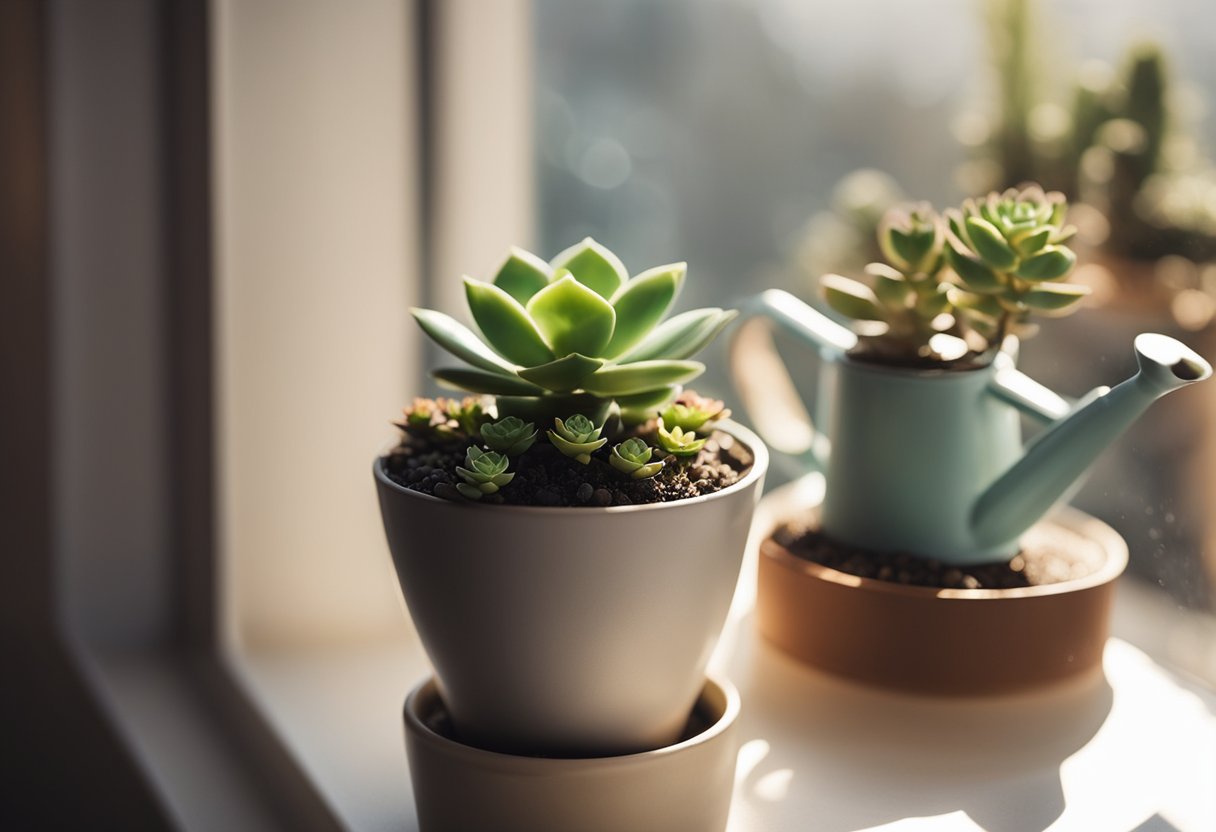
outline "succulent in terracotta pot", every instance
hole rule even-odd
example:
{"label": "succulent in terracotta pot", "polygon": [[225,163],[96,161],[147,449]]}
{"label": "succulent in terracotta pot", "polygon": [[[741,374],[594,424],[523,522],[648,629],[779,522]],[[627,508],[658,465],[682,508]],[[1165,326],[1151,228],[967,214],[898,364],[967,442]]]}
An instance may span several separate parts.
{"label": "succulent in terracotta pot", "polygon": [[653,750],[676,740],[705,684],[705,668],[732,598],[752,514],[766,470],[767,452],[753,433],[725,421],[725,406],[681,388],[705,369],[694,357],[736,316],[729,310],[708,307],[665,318],[686,276],[683,262],[629,274],[614,253],[589,238],[547,262],[528,252],[513,248],[491,282],[464,278],[471,327],[440,311],[412,310],[422,330],[464,365],[440,367],[432,373],[440,383],[475,395],[459,400],[418,400],[403,415],[401,443],[375,461],[374,470],[387,537],[408,609],[435,669],[437,686],[460,739],[491,749],[517,753],[601,755]]}

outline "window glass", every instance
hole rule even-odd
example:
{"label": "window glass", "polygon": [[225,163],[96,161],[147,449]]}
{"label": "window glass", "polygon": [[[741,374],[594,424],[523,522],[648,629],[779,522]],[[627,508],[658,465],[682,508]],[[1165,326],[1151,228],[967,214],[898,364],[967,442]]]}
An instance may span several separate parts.
{"label": "window glass", "polygon": [[[1000,103],[994,44],[1009,43],[997,15],[1014,14],[1027,4],[945,0],[916,4],[861,0],[845,3],[808,3],[797,0],[683,0],[600,3],[592,0],[537,0],[534,13],[539,246],[551,254],[589,233],[605,241],[634,269],[683,258],[691,265],[682,305],[728,304],[768,286],[785,287],[809,300],[822,270],[857,268],[866,261],[832,211],[843,201],[882,201],[897,192],[943,206],[971,194],[989,178],[980,144]],[[1211,232],[1216,233],[1216,182],[1209,162],[1216,139],[1216,119],[1206,112],[1216,91],[1216,61],[1210,60],[1215,8],[1203,0],[1168,0],[1147,5],[1128,0],[1062,0],[1034,6],[1026,37],[1027,75],[1038,88],[1031,128],[1047,136],[1071,106],[1075,81],[1087,73],[1121,72],[1129,49],[1148,38],[1161,43],[1166,61],[1169,126],[1175,162],[1193,175],[1183,193],[1206,193]],[[1163,587],[1182,605],[1210,609],[1216,562],[1216,525],[1209,517],[1216,456],[1216,393],[1200,387],[1160,404],[1106,455],[1075,502],[1117,527],[1130,541],[1133,573]],[[1095,385],[1116,383],[1135,369],[1130,340],[1139,331],[1169,330],[1210,358],[1216,355],[1216,268],[1201,253],[1192,259],[1154,260],[1152,266],[1106,263],[1115,273],[1147,268],[1145,280],[1161,282],[1177,300],[1160,308],[1116,302],[1049,325],[1023,350],[1023,368],[1068,396],[1079,396]],[[697,386],[717,395],[731,395],[724,372],[712,370]],[[884,174],[845,179],[861,168]],[[721,345],[710,359],[721,366]],[[800,386],[811,389],[809,369]]]}

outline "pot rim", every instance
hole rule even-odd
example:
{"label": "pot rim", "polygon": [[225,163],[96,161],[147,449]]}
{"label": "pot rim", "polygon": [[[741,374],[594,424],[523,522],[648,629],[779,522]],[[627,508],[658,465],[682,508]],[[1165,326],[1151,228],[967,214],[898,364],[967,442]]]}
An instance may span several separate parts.
{"label": "pot rim", "polygon": [[923,601],[939,600],[972,601],[1045,597],[1086,590],[1112,582],[1124,572],[1128,563],[1128,549],[1125,539],[1107,524],[1070,506],[1063,506],[1044,519],[1057,521],[1066,528],[1094,540],[1107,555],[1100,569],[1083,577],[1046,585],[1001,589],[956,589],[906,585],[853,575],[797,556],[775,541],[771,531],[762,539],[761,554],[809,577],[847,588]]}
{"label": "pot rim", "polygon": [[998,351],[990,351],[993,355],[984,363],[960,368],[902,366],[863,359],[846,352],[840,356],[840,363],[847,366],[851,369],[876,375],[930,381],[959,381],[976,378],[979,374],[992,372],[996,369]]}
{"label": "pot rim", "polygon": [[725,678],[708,675],[695,703],[700,703],[715,692],[724,700],[721,715],[702,731],[677,743],[646,751],[602,757],[537,757],[511,754],[484,749],[442,736],[430,728],[417,713],[419,699],[433,697],[441,702],[435,676],[429,676],[411,690],[405,701],[404,714],[407,732],[440,753],[459,756],[475,766],[501,768],[506,767],[519,774],[546,774],[559,770],[563,774],[586,773],[596,769],[625,767],[654,762],[696,747],[709,744],[726,732],[736,721],[741,709],[741,700],[738,690]]}
{"label": "pot rim", "polygon": [[[569,516],[615,514],[668,509],[726,498],[753,485],[766,474],[769,463],[769,451],[762,441],[754,432],[732,420],[723,420],[716,427],[748,447],[753,456],[752,466],[745,476],[737,482],[716,492],[673,501],[601,507],[571,506],[529,506],[480,504],[467,501],[467,508],[482,512],[507,512],[528,514]],[[386,454],[381,452],[374,460],[373,469],[376,480],[396,493],[420,500],[455,506],[465,504],[436,497],[406,488],[390,479],[385,472],[383,465]]]}

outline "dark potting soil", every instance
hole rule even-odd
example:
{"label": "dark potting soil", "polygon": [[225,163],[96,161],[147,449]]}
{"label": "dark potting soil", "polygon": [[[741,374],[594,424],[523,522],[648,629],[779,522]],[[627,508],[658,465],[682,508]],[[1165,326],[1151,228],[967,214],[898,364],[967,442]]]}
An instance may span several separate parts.
{"label": "dark potting soil", "polygon": [[1040,524],[1023,538],[1023,550],[1008,561],[962,566],[950,564],[905,553],[875,552],[845,545],[828,538],[817,527],[803,523],[789,523],[779,528],[773,535],[774,540],[796,556],[851,575],[906,585],[956,589],[1005,589],[1047,585],[1082,578],[1094,573],[1103,564],[1103,547],[1088,538],[1056,524]]}
{"label": "dark potting soil", "polygon": [[[551,507],[562,506],[605,507],[673,501],[713,493],[740,481],[754,461],[749,450],[726,433],[714,431],[698,455],[689,458],[665,457],[665,466],[653,479],[635,480],[616,470],[608,463],[610,443],[595,453],[587,466],[563,455],[542,436],[528,451],[511,462],[514,479],[497,493],[483,496],[481,503]],[[464,500],[455,489],[457,465],[463,465],[467,443],[440,444],[408,435],[384,460],[387,477],[405,488],[449,499]]]}

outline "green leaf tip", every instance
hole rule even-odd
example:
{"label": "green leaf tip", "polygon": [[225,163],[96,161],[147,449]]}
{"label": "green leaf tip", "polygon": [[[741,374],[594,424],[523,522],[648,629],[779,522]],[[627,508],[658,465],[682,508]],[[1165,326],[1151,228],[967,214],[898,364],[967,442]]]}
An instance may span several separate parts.
{"label": "green leaf tip", "polygon": [[468,306],[475,322],[488,343],[498,353],[509,360],[521,365],[529,366],[548,362],[557,357],[549,347],[524,307],[501,288],[465,276],[464,281]]}
{"label": "green leaf tip", "polygon": [[553,268],[538,256],[521,248],[512,246],[492,282],[522,305],[526,305],[529,299],[550,283],[553,278]]}
{"label": "green leaf tip", "polygon": [[614,253],[590,237],[586,237],[580,242],[558,254],[550,263],[554,270],[566,269],[575,277],[578,282],[594,291],[605,299],[610,299],[627,279],[628,274],[622,262]]}

